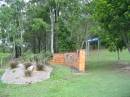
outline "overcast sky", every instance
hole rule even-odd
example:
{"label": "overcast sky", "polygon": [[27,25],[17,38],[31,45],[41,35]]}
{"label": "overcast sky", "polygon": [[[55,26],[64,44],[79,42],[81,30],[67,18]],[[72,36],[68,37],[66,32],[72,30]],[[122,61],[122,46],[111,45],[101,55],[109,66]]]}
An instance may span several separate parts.
{"label": "overcast sky", "polygon": [[[6,3],[4,1],[6,0],[0,0],[0,4]],[[30,0],[25,0],[23,1],[28,2]]]}

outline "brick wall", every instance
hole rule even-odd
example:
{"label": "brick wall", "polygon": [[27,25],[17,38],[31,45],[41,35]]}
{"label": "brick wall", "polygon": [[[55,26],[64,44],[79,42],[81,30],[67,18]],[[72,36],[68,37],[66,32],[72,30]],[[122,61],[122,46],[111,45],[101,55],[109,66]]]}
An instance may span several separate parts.
{"label": "brick wall", "polygon": [[85,50],[81,50],[76,52],[62,53],[57,53],[53,55],[53,58],[50,63],[52,64],[56,64],[65,65],[72,67],[80,71],[80,72],[84,72],[85,70]]}

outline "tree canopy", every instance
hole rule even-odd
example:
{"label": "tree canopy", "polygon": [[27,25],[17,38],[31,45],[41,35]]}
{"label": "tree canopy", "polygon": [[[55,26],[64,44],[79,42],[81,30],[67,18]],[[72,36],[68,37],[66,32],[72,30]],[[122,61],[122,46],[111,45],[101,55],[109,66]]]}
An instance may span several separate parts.
{"label": "tree canopy", "polygon": [[129,28],[130,22],[130,1],[128,0],[29,0],[28,2],[25,0],[5,0],[6,4],[0,7],[0,30],[1,34],[0,35],[2,42],[4,51],[6,46],[12,46],[12,49],[15,55],[16,55],[17,52],[23,52],[26,50],[30,50],[34,53],[39,53],[42,51],[49,51],[53,54],[54,52],[58,52],[73,51],[81,48],[84,41],[86,41],[88,38],[95,37],[95,36],[100,38],[103,45],[108,48],[112,51],[116,51],[120,52],[122,49],[127,48],[130,52],[130,26]]}
{"label": "tree canopy", "polygon": [[105,34],[102,34],[110,48],[114,49],[115,50],[121,50],[125,47],[127,47],[130,52],[130,26],[129,28],[130,22],[130,1],[128,0],[94,0],[92,5],[95,6],[93,11],[93,15],[95,20],[98,21],[98,22],[100,26],[103,31],[101,31]]}

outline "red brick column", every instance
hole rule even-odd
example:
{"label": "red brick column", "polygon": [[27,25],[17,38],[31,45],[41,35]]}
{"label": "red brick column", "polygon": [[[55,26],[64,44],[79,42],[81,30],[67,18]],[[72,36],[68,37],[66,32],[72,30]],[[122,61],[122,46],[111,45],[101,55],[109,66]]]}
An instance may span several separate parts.
{"label": "red brick column", "polygon": [[80,72],[85,72],[85,50],[80,50],[79,55],[79,63],[78,66],[79,64],[78,68]]}

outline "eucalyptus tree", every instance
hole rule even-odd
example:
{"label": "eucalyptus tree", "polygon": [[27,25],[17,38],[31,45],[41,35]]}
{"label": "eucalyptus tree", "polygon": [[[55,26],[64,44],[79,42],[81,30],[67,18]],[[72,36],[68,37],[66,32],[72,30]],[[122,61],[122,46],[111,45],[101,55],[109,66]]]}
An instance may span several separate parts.
{"label": "eucalyptus tree", "polygon": [[4,30],[1,32],[4,33],[6,32],[8,34],[4,37],[7,37],[5,38],[9,40],[6,42],[11,43],[13,42],[14,53],[15,57],[19,57],[21,54],[21,47],[23,39],[22,40],[23,27],[22,23],[23,19],[22,14],[23,16],[24,6],[24,1],[22,0],[6,0],[6,2],[8,6],[3,6],[1,9],[1,26]]}
{"label": "eucalyptus tree", "polygon": [[88,3],[83,0],[66,0],[65,2],[61,4],[60,9],[60,13],[58,23],[58,46],[59,51],[72,51],[78,49],[80,49],[83,42],[85,41],[86,37],[86,36],[88,29],[86,29],[89,24],[87,26],[88,21],[87,21],[89,17],[88,13],[89,13],[87,9],[84,7],[86,7]]}
{"label": "eucalyptus tree", "polygon": [[7,6],[1,6],[0,9],[0,23],[1,37],[2,42],[3,46],[2,44],[3,48],[3,51],[5,51],[5,48],[4,48],[6,45],[8,39],[9,41],[9,35],[8,31],[10,30],[10,22],[13,17],[13,13],[12,12],[13,10]]}
{"label": "eucalyptus tree", "polygon": [[47,5],[49,9],[50,13],[50,17],[51,27],[51,52],[53,55],[54,51],[54,36],[55,32],[54,34],[55,28],[56,25],[54,24],[57,23],[59,14],[60,14],[60,11],[61,3],[66,2],[63,0],[62,1],[56,0],[48,0],[48,5]]}
{"label": "eucalyptus tree", "polygon": [[38,0],[30,0],[27,4],[26,16],[25,29],[26,33],[24,35],[25,42],[27,42],[29,47],[31,48],[34,53],[40,53],[41,51],[45,51],[49,49],[50,49],[48,45],[49,45],[50,38],[49,37],[49,24],[50,22],[48,10],[45,5],[46,5],[47,2],[46,2],[42,0],[36,1]]}

